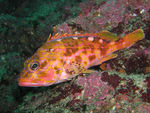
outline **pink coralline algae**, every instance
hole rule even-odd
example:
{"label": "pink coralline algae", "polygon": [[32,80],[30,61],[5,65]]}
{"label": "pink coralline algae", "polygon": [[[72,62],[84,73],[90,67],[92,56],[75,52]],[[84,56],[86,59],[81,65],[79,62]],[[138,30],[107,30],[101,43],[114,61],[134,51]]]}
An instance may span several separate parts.
{"label": "pink coralline algae", "polygon": [[[68,20],[66,24],[70,25],[73,23],[81,27],[84,32],[91,32],[93,33],[98,32],[103,29],[111,29],[117,27],[122,23],[125,27],[126,25],[131,23],[128,21],[132,20],[134,21],[138,19],[139,19],[139,15],[142,21],[148,21],[150,17],[149,12],[150,2],[146,0],[139,0],[141,1],[133,0],[113,0],[105,2],[96,2],[92,0],[89,0],[89,2],[85,2],[80,4],[81,13],[80,14],[77,18]],[[61,32],[60,31],[59,27],[64,27],[63,29],[65,32],[67,28],[68,30],[68,27],[66,27],[65,28],[63,24],[57,26],[57,32]],[[137,25],[135,26],[142,27],[142,25],[141,23]],[[123,30],[126,32],[126,29]],[[141,26],[137,26],[140,25],[141,24]],[[71,30],[73,30],[72,28]]]}
{"label": "pink coralline algae", "polygon": [[89,105],[94,104],[96,106],[98,106],[102,104],[104,99],[108,98],[109,96],[109,99],[112,95],[109,93],[114,91],[114,89],[105,82],[102,81],[100,75],[101,74],[95,73],[92,74],[87,77],[84,77],[80,78],[77,80],[77,84],[84,87],[84,91],[81,92],[84,92],[83,97],[88,100],[84,101],[87,102],[85,103]]}
{"label": "pink coralline algae", "polygon": [[147,83],[147,87],[146,92],[142,94],[141,99],[142,97],[143,101],[148,102],[150,103],[150,77],[147,77],[145,81]]}
{"label": "pink coralline algae", "polygon": [[150,66],[150,61],[149,54],[150,56],[149,51],[149,47],[143,50],[139,51],[135,54],[130,57],[129,58],[126,62],[125,64],[126,70],[126,72],[131,73],[135,72],[138,73],[145,73],[145,74],[150,72],[150,68],[149,70]]}
{"label": "pink coralline algae", "polygon": [[116,75],[109,76],[107,72],[103,72],[101,75],[101,79],[106,82],[108,82],[108,84],[112,86],[114,89],[118,87],[120,82],[121,82],[122,78],[121,80],[121,76],[120,78],[119,76],[115,74]]}
{"label": "pink coralline algae", "polygon": [[144,54],[146,55],[150,54],[150,46],[148,47],[144,50]]}
{"label": "pink coralline algae", "polygon": [[67,23],[63,23],[62,25],[61,23],[61,26],[57,28],[57,31],[59,31],[59,33],[71,33],[71,29],[69,27]]}
{"label": "pink coralline algae", "polygon": [[144,104],[146,105],[140,105],[139,108],[138,108],[141,113],[149,113],[150,111],[150,109],[149,104]]}

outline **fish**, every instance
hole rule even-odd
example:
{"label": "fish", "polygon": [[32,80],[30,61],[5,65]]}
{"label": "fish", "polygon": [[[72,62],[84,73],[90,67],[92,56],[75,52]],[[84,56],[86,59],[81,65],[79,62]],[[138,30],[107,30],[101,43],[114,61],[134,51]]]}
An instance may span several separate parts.
{"label": "fish", "polygon": [[59,35],[58,33],[53,36],[50,35],[46,42],[29,58],[25,61],[23,70],[21,72],[18,79],[18,84],[19,86],[28,87],[36,87],[49,86],[55,84],[56,84],[70,80],[77,76],[81,74],[94,72],[96,70],[89,69],[90,67],[102,64],[104,62],[112,59],[117,57],[116,51],[121,50],[125,48],[129,48],[137,42],[141,40],[146,36],[144,36],[144,32],[142,29],[138,29],[122,37],[118,37],[117,35],[106,30],[102,30],[101,32],[95,33],[73,34],[65,34]]}

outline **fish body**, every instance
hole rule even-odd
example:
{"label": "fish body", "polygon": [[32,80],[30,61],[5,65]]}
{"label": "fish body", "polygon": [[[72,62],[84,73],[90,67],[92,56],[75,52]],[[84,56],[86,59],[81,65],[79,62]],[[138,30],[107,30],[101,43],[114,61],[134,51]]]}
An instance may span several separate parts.
{"label": "fish body", "polygon": [[93,70],[89,70],[88,68],[102,63],[103,62],[116,57],[118,56],[113,52],[124,48],[128,48],[138,41],[143,39],[144,37],[144,33],[142,29],[139,29],[127,35],[120,39],[119,39],[116,35],[104,30],[98,33],[92,34],[93,33],[79,34],[72,34],[56,35],[52,37],[49,37],[46,43],[37,50],[35,54],[24,63],[24,68],[20,75],[19,80],[19,86],[35,87],[38,86],[47,86],[62,82],[70,79],[82,73],[89,73],[93,72]]}

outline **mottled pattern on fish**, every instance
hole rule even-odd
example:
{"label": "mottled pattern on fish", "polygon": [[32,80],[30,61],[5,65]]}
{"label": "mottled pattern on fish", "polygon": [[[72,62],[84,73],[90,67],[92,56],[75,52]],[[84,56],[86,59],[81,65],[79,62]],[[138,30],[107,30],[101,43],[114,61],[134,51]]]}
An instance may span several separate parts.
{"label": "mottled pattern on fish", "polygon": [[19,84],[21,86],[27,86],[31,87],[36,86],[47,86],[68,80],[82,73],[90,73],[94,71],[92,70],[88,70],[89,67],[100,64],[105,61],[113,58],[117,57],[117,55],[112,53],[118,50],[132,46],[134,43],[144,38],[144,34],[142,29],[139,29],[131,33],[120,39],[114,34],[111,33],[107,31],[101,31],[100,33],[90,34],[91,33],[84,34],[72,34],[56,35],[52,37],[49,37],[49,38],[45,44],[37,50],[35,54],[25,62],[24,68],[21,74],[20,73]]}

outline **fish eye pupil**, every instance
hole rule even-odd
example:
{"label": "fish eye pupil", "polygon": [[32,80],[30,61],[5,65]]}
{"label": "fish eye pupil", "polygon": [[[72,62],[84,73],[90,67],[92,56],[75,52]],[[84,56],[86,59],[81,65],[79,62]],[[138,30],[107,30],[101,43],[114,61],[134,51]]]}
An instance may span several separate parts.
{"label": "fish eye pupil", "polygon": [[33,63],[31,66],[31,69],[34,70],[35,70],[39,67],[39,63],[35,62],[37,63]]}
{"label": "fish eye pupil", "polygon": [[32,68],[37,68],[38,65],[37,64],[33,64]]}

